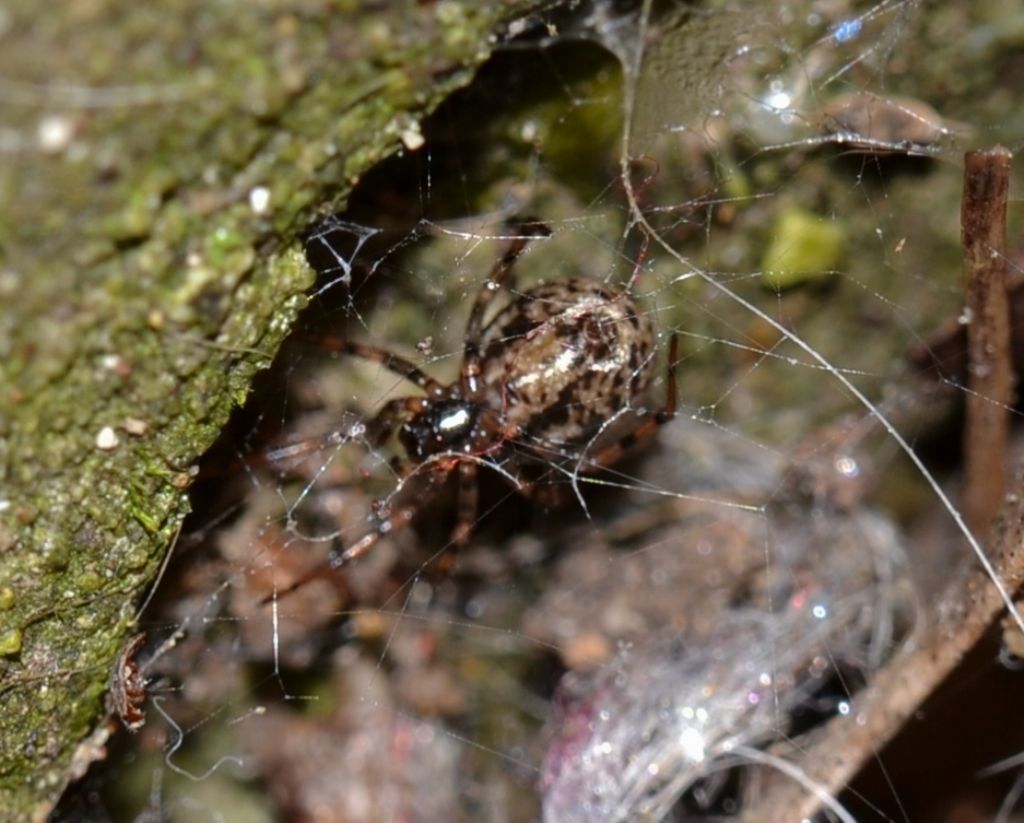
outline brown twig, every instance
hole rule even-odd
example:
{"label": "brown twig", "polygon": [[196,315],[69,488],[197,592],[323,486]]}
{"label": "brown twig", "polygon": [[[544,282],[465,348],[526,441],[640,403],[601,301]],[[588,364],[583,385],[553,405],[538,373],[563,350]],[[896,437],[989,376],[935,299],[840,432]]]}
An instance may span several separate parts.
{"label": "brown twig", "polygon": [[967,523],[975,532],[986,533],[1003,499],[1006,481],[1005,457],[1009,431],[1009,408],[1012,402],[1013,378],[1010,338],[1009,303],[1006,282],[1006,212],[1012,154],[1004,147],[966,153],[961,214],[961,224],[967,308],[970,320],[968,327],[968,360],[965,441],[965,485],[964,512]]}

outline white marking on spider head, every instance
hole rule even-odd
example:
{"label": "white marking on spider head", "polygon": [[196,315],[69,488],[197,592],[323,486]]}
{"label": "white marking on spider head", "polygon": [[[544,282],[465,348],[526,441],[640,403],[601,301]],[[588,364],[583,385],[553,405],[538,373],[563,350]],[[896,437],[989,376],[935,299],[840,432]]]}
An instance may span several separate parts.
{"label": "white marking on spider head", "polygon": [[438,424],[438,428],[443,432],[447,432],[463,428],[469,420],[469,414],[466,409],[461,408],[456,411],[443,417]]}

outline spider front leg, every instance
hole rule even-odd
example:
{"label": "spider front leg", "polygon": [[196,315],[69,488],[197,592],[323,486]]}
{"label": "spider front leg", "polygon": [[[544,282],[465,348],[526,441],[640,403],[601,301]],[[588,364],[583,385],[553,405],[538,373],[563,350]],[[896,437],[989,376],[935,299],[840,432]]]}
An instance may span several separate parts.
{"label": "spider front leg", "polygon": [[320,345],[330,351],[344,353],[374,362],[420,387],[429,396],[441,396],[444,392],[444,388],[440,383],[409,361],[384,349],[353,341],[332,337],[322,339]]}
{"label": "spider front leg", "polygon": [[[284,597],[319,577],[329,575],[353,561],[365,555],[383,538],[394,534],[410,524],[420,507],[423,496],[419,495],[413,502],[402,505],[385,517],[378,517],[376,527],[341,552],[332,552],[328,558],[318,563],[287,586],[262,599],[259,605],[264,605],[274,599]],[[430,475],[428,490],[442,482],[447,475],[448,471],[440,471]],[[384,507],[385,499],[378,499],[372,503],[375,514]],[[396,472],[403,477],[412,473],[413,469],[400,469]]]}
{"label": "spider front leg", "polygon": [[[336,570],[365,555],[383,538],[392,535],[412,522],[422,503],[450,474],[450,468],[446,466],[434,466],[429,470],[427,486],[412,502],[400,506],[386,517],[378,517],[377,526],[349,547],[331,557],[323,564],[327,569]],[[465,542],[470,535],[477,507],[476,465],[465,461],[459,463],[459,521],[453,534],[451,544],[457,546]],[[413,466],[398,466],[395,473],[404,478],[416,472],[417,468]],[[387,499],[379,498],[372,503],[375,513],[385,508]],[[470,523],[464,534],[459,527],[464,515]]]}
{"label": "spider front leg", "polygon": [[[454,566],[456,551],[467,543],[472,534],[478,510],[479,490],[477,481],[478,467],[474,462],[463,460],[458,463],[457,520],[448,543],[438,560],[437,569],[443,575],[449,574]],[[415,502],[402,506],[385,519],[380,520],[376,529],[368,534],[335,557],[328,561],[327,568],[335,570],[368,553],[379,540],[410,524],[418,510],[423,494]],[[438,469],[430,475],[429,489],[437,486],[447,478],[449,473],[448,469]],[[399,472],[403,476],[414,470],[410,468]],[[381,507],[381,501],[375,501],[375,508]]]}
{"label": "spider front leg", "polygon": [[[346,549],[330,558],[325,565],[330,570],[336,570],[361,557],[371,550],[379,540],[396,532],[410,524],[419,507],[419,502],[414,502],[400,507],[385,518],[380,519],[375,529],[364,536]],[[375,501],[375,507],[379,505],[379,501]]]}

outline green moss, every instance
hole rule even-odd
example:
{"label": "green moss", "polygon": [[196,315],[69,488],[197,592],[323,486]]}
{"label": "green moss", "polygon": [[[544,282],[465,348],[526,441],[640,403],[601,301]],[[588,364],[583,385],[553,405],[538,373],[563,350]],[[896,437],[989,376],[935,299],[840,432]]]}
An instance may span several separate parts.
{"label": "green moss", "polygon": [[91,569],[79,575],[77,579],[82,592],[87,593],[94,593],[100,590],[105,582],[102,576]]}

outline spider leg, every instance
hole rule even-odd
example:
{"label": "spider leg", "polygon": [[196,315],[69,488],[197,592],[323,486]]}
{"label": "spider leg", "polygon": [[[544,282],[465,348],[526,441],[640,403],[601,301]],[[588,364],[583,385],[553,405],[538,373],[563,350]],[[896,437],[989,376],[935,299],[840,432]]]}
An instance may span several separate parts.
{"label": "spider leg", "polygon": [[444,386],[409,361],[384,349],[353,341],[330,337],[321,341],[321,345],[329,350],[343,353],[375,362],[418,386],[431,396],[441,396],[444,392]]}
{"label": "spider leg", "polygon": [[[409,524],[432,489],[445,481],[451,471],[445,467],[434,467],[427,476],[427,487],[409,503],[402,505],[385,518],[379,520],[375,529],[365,535],[346,549],[330,558],[326,563],[333,571],[364,555],[382,538],[392,534]],[[408,476],[415,472],[415,467],[400,467],[396,471],[401,476]],[[384,498],[375,501],[373,507],[376,512],[384,505]]]}
{"label": "spider leg", "polygon": [[373,531],[369,532],[342,552],[336,554],[325,563],[327,568],[335,570],[364,555],[372,549],[379,540],[397,531],[411,523],[412,519],[419,507],[419,502],[415,501],[400,507],[385,519],[381,520]]}
{"label": "spider leg", "polygon": [[[410,503],[400,506],[387,517],[379,520],[376,527],[341,552],[334,552],[325,560],[316,564],[286,587],[265,597],[260,601],[260,605],[264,605],[275,598],[280,599],[284,597],[315,579],[335,571],[366,554],[383,538],[393,534],[410,524],[419,509],[424,497],[422,493]],[[429,489],[443,482],[448,475],[448,471],[444,470],[429,475]],[[374,502],[374,509],[379,508],[381,500]]]}
{"label": "spider leg", "polygon": [[478,511],[479,489],[477,480],[478,472],[478,464],[467,460],[459,463],[458,490],[457,521],[451,536],[451,543],[455,546],[461,546],[465,544],[471,535]]}
{"label": "spider leg", "polygon": [[437,561],[436,567],[438,575],[447,576],[452,572],[458,549],[465,545],[471,536],[478,509],[479,488],[477,483],[478,467],[476,463],[467,460],[458,463],[457,512],[457,520],[448,542]]}
{"label": "spider leg", "polygon": [[333,554],[323,561],[318,563],[284,588],[264,597],[259,604],[264,605],[275,598],[280,599],[320,577],[328,575],[343,566],[369,552],[380,539],[397,531],[410,523],[418,508],[418,503],[411,503],[399,508],[386,519],[379,522],[375,530],[369,532],[342,552]]}
{"label": "spider leg", "polygon": [[477,293],[467,324],[464,339],[464,349],[461,373],[461,384],[465,392],[474,393],[477,389],[477,378],[480,373],[480,360],[479,343],[486,311],[501,289],[505,287],[512,274],[515,264],[533,237],[545,237],[550,235],[550,229],[539,221],[527,221],[515,227],[516,234],[495,263],[488,279]]}
{"label": "spider leg", "polygon": [[625,288],[626,292],[631,292],[641,272],[646,261],[649,250],[650,240],[650,236],[645,228],[641,225],[642,241],[640,250],[634,265],[633,271]]}

